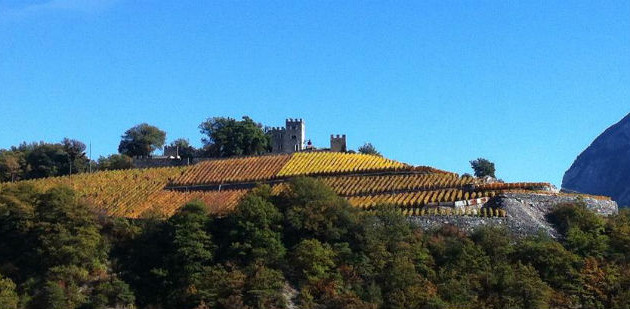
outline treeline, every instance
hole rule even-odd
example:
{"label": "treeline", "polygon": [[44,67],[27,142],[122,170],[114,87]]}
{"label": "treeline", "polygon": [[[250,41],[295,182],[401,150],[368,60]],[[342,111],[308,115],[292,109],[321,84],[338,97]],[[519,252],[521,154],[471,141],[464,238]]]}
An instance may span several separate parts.
{"label": "treeline", "polygon": [[6,149],[0,149],[0,182],[7,181],[16,181],[26,179],[40,178],[73,174],[85,172],[89,169],[91,163],[85,152],[86,148],[85,144],[77,140],[65,138],[59,143],[26,143]]}
{"label": "treeline", "polygon": [[[118,149],[118,153],[100,157],[95,161],[90,161],[86,153],[86,144],[74,139],[65,138],[59,143],[25,143],[5,149],[0,149],[0,182],[13,181],[75,174],[89,171],[126,169],[133,168],[133,157],[147,157],[166,144],[166,132],[155,126],[146,123],[142,123],[128,129],[122,134]],[[236,156],[265,154],[271,152],[271,136],[265,132],[262,124],[256,122],[245,115],[241,120],[224,117],[212,117],[202,122],[198,127],[202,136],[202,147],[198,148],[193,147],[187,138],[177,138],[166,146],[176,147],[179,158],[184,160],[196,157],[223,158]],[[376,148],[368,142],[357,150],[361,153],[380,155]]]}
{"label": "treeline", "polygon": [[630,214],[627,210],[607,218],[599,217],[581,205],[559,205],[549,218],[564,236],[560,242],[542,235],[521,239],[512,237],[508,231],[498,228],[485,228],[468,237],[452,225],[426,233],[387,207],[380,208],[374,215],[356,210],[321,183],[309,178],[293,179],[283,195],[271,196],[269,187],[259,187],[243,199],[232,214],[222,217],[207,214],[205,205],[189,203],[170,219],[148,216],[139,220],[103,217],[93,213],[67,189],[56,188],[46,192],[36,192],[28,185],[19,185],[0,193],[0,308],[285,308],[292,304],[302,308],[628,308],[630,304]]}
{"label": "treeline", "polygon": [[[18,146],[13,146],[8,149],[0,149],[0,182],[13,181],[68,175],[100,170],[111,170],[126,169],[134,167],[132,157],[141,156],[148,156],[165,145],[166,137],[166,132],[154,126],[145,123],[141,123],[127,130],[122,134],[117,153],[91,161],[86,153],[86,144],[74,139],[65,138],[59,143],[38,142],[34,143],[23,143]],[[200,132],[205,136],[202,140],[204,146],[198,149],[190,145],[189,141],[184,138],[175,139],[168,146],[177,147],[179,158],[184,159],[198,157],[226,157],[238,155],[248,155],[261,154],[270,151],[270,138],[264,132],[261,124],[255,122],[247,116],[239,121],[231,118],[215,117],[206,120],[199,125]]]}

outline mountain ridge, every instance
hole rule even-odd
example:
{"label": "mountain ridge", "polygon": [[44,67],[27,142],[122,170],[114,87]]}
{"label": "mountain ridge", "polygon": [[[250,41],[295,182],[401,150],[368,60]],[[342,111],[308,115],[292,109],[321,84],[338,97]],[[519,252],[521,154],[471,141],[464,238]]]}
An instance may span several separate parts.
{"label": "mountain ridge", "polygon": [[577,157],[569,169],[565,172],[562,183],[562,189],[566,191],[605,195],[610,196],[621,205],[626,206],[630,205],[630,112],[622,119],[605,130],[581,153]]}

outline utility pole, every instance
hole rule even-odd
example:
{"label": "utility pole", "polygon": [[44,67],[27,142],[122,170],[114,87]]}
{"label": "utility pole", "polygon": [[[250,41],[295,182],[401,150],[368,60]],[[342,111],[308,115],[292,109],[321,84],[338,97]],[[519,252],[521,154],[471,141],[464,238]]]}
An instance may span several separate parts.
{"label": "utility pole", "polygon": [[91,156],[92,152],[91,141],[89,143],[89,173],[92,173],[92,167],[91,162],[92,164]]}

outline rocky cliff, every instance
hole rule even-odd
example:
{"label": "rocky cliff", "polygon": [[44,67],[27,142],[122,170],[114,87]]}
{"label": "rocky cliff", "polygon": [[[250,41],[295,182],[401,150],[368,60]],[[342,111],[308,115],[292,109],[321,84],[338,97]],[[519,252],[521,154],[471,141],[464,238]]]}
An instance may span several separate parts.
{"label": "rocky cliff", "polygon": [[610,127],[594,140],[592,144],[581,153],[563,176],[562,189],[566,191],[610,196],[621,206],[630,206],[630,113],[625,118]]}

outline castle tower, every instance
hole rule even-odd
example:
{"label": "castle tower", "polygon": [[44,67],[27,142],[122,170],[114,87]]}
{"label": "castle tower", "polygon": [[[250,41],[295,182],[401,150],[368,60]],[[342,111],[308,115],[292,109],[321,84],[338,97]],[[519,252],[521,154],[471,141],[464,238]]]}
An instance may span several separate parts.
{"label": "castle tower", "polygon": [[272,151],[274,153],[283,153],[285,152],[284,145],[284,139],[286,135],[286,129],[281,127],[274,127],[267,130],[267,135],[268,133],[271,137],[271,141]]}
{"label": "castle tower", "polygon": [[341,135],[341,136],[337,134],[336,136],[332,134],[331,133],[330,140],[330,150],[333,152],[345,152],[347,151],[346,142],[346,136],[345,134]]}
{"label": "castle tower", "polygon": [[286,133],[283,141],[284,141],[283,145],[284,151],[289,153],[294,152],[301,151],[304,149],[305,139],[305,125],[303,119],[297,119],[287,118],[285,124]]}

